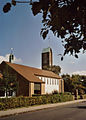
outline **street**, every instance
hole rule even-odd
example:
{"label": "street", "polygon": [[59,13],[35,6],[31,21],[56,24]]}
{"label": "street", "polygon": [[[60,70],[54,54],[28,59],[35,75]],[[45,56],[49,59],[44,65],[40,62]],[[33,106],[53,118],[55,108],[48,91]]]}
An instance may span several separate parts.
{"label": "street", "polygon": [[83,103],[78,103],[67,105],[55,107],[53,108],[45,109],[33,112],[24,113],[11,116],[7,117],[0,118],[0,120],[58,120],[56,119],[61,120],[86,120],[86,102],[81,102]]}

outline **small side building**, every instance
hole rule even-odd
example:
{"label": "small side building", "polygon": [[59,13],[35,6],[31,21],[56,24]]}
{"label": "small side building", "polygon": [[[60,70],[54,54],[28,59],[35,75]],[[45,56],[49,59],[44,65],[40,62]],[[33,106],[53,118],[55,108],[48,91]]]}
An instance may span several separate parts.
{"label": "small side building", "polygon": [[34,94],[42,94],[51,93],[56,90],[60,93],[64,92],[64,83],[61,77],[50,71],[48,71],[44,70],[31,67],[17,64],[7,62],[3,61],[0,66],[0,69],[2,73],[3,73],[3,72],[6,68],[7,66],[9,74],[16,74],[17,79],[18,83],[18,87],[17,91],[16,96],[30,96],[30,97]]}

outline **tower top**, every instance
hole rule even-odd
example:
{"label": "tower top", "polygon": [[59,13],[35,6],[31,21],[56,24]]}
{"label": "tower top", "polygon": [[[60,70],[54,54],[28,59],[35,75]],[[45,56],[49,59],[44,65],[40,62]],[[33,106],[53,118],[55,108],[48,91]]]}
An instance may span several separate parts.
{"label": "tower top", "polygon": [[52,51],[52,50],[49,46],[48,48],[44,48],[42,51],[42,53],[46,53]]}

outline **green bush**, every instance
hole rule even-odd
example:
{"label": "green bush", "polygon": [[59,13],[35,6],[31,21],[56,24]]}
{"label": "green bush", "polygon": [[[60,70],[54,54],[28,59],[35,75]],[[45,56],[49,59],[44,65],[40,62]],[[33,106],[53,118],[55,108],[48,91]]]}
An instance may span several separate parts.
{"label": "green bush", "polygon": [[51,103],[55,103],[69,101],[73,100],[73,96],[71,95],[57,94],[48,94],[39,96],[28,97],[24,97],[22,96],[18,97],[4,98],[0,98],[0,110],[7,109],[9,109],[21,107],[26,107],[36,105],[47,104]]}
{"label": "green bush", "polygon": [[59,91],[55,90],[51,93],[54,94],[58,94],[58,92]]}
{"label": "green bush", "polygon": [[5,104],[4,103],[0,103],[0,110],[1,110],[5,109]]}
{"label": "green bush", "polygon": [[83,97],[83,99],[86,99],[86,94],[82,95]]}
{"label": "green bush", "polygon": [[64,92],[64,95],[71,95],[71,92]]}

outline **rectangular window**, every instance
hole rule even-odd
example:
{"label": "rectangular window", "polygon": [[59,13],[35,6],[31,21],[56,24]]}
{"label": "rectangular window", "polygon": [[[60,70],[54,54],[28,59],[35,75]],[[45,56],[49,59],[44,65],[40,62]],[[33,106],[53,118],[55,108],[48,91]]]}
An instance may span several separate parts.
{"label": "rectangular window", "polygon": [[42,77],[42,81],[44,82],[44,77]]}
{"label": "rectangular window", "polygon": [[51,84],[51,77],[50,79],[50,86]]}
{"label": "rectangular window", "polygon": [[48,83],[48,77],[47,79],[47,85]]}
{"label": "rectangular window", "polygon": [[0,97],[6,96],[5,95],[5,91],[1,90],[0,91]]}
{"label": "rectangular window", "polygon": [[53,78],[52,80],[52,86],[53,84]]}
{"label": "rectangular window", "polygon": [[56,78],[55,80],[55,86],[56,84]]}
{"label": "rectangular window", "polygon": [[8,96],[12,96],[13,95],[13,91],[10,90],[8,93]]}
{"label": "rectangular window", "polygon": [[34,83],[34,93],[37,94],[41,94],[41,84],[39,83]]}
{"label": "rectangular window", "polygon": [[53,86],[55,83],[55,79],[53,79]]}
{"label": "rectangular window", "polygon": [[45,84],[47,84],[47,78],[45,78]]}
{"label": "rectangular window", "polygon": [[51,79],[51,86],[52,84],[52,77]]}
{"label": "rectangular window", "polygon": [[58,82],[59,82],[57,78],[57,84],[58,86]]}
{"label": "rectangular window", "polygon": [[35,83],[34,86],[34,90],[40,90],[40,84],[39,83]]}
{"label": "rectangular window", "polygon": [[44,76],[44,81],[46,84],[46,80]]}

